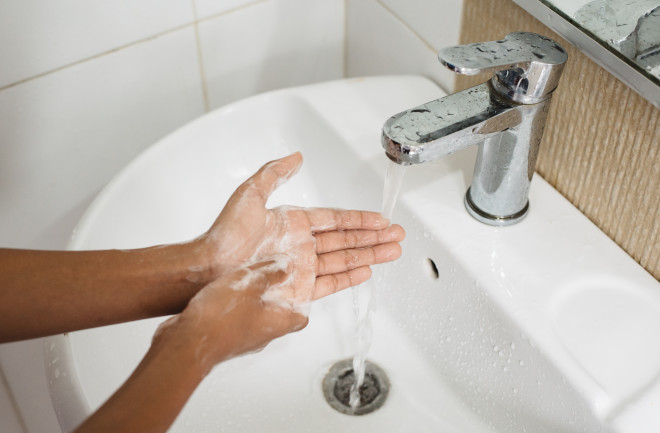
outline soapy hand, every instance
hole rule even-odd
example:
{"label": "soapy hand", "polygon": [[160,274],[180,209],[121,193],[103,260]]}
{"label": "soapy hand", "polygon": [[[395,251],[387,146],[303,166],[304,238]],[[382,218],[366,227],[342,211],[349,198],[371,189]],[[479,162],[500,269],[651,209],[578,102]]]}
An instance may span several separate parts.
{"label": "soapy hand", "polygon": [[266,209],[266,202],[273,191],[296,173],[302,164],[302,157],[298,152],[284,158],[267,163],[236,190],[209,231],[197,241],[202,242],[210,260],[206,267],[211,270],[211,279],[237,268],[271,259],[277,256],[286,256],[293,262],[291,296],[300,305],[365,281],[371,276],[369,265],[395,260],[401,253],[400,243],[406,234],[400,226],[392,225],[377,212],[323,208],[306,208],[284,207]]}
{"label": "soapy hand", "polygon": [[[106,403],[77,429],[76,433],[115,431],[163,432],[167,430],[196,387],[216,364],[242,354],[261,349],[274,339],[307,326],[308,305],[314,300],[364,281],[371,276],[369,265],[397,259],[401,253],[399,243],[406,235],[400,226],[392,225],[378,213],[324,208],[309,209],[288,207],[266,209],[266,202],[273,191],[297,172],[302,162],[302,156],[297,153],[265,165],[236,190],[209,231],[192,242],[147,250],[128,256],[128,264],[133,266],[142,262],[133,258],[138,254],[147,254],[154,269],[170,271],[157,260],[171,253],[176,260],[161,263],[171,263],[176,281],[183,281],[183,287],[174,284],[167,297],[154,290],[130,290],[110,299],[124,300],[134,293],[155,294],[152,316],[173,310],[179,313],[162,323],[154,336],[151,347],[134,373]],[[123,313],[126,318],[139,318],[145,313],[139,310]],[[184,274],[177,273],[179,258],[184,258]],[[101,254],[99,261],[108,255]]]}
{"label": "soapy hand", "polygon": [[284,335],[301,329],[307,325],[307,315],[300,311],[298,304],[288,296],[292,291],[294,265],[287,256],[282,256],[269,261],[253,264],[223,275],[196,294],[181,314],[174,316],[162,324],[154,337],[154,341],[172,339],[184,340],[195,344],[196,360],[207,372],[218,363],[242,354],[260,350],[274,339]]}

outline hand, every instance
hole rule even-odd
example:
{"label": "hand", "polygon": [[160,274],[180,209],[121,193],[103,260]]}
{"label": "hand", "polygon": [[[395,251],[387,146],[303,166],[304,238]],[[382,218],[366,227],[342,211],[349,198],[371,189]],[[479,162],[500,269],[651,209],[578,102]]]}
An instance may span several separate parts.
{"label": "hand", "polygon": [[240,354],[260,349],[273,339],[306,326],[307,318],[280,302],[270,302],[267,295],[273,290],[278,291],[288,285],[292,264],[287,260],[277,260],[256,264],[227,273],[198,292],[183,311],[164,322],[157,330],[150,348],[137,368],[121,387],[90,417],[76,429],[75,433],[132,431],[149,433],[166,432],[197,386],[216,364]]}
{"label": "hand", "polygon": [[[118,431],[166,431],[198,384],[214,365],[235,356],[262,348],[275,338],[302,328],[307,324],[307,307],[311,301],[368,279],[370,275],[369,265],[396,259],[402,254],[399,243],[406,236],[401,226],[391,226],[380,214],[372,212],[282,207],[270,210],[265,208],[269,195],[297,171],[302,161],[300,153],[268,163],[237,189],[209,231],[193,242],[151,249],[136,254],[148,254],[158,271],[192,286],[186,289],[174,283],[164,297],[161,290],[134,290],[130,285],[118,284],[129,289],[112,299],[133,301],[136,293],[153,297],[149,303],[161,304],[155,312],[183,310],[160,326],[144,359],[128,380],[77,432],[98,431],[108,428]],[[137,274],[142,275],[144,264],[129,255],[128,264],[139,264]],[[156,277],[148,288],[163,286]],[[130,318],[141,317],[137,312],[124,315]],[[171,254],[170,260],[157,259]],[[186,269],[188,273],[180,274],[179,269]],[[103,266],[114,272],[116,267]]]}
{"label": "hand", "polygon": [[322,208],[305,208],[283,207],[267,210],[266,202],[273,191],[296,173],[302,164],[302,157],[298,152],[286,157],[266,164],[236,190],[209,231],[199,239],[209,260],[206,268],[211,270],[211,280],[239,267],[267,260],[280,255],[288,256],[295,264],[293,273],[297,283],[294,287],[314,287],[313,292],[305,291],[298,294],[300,303],[313,300],[365,281],[371,276],[369,265],[390,261],[399,257],[402,251],[398,243],[403,240],[405,233],[399,225],[389,226],[389,222],[378,213],[373,212]]}
{"label": "hand", "polygon": [[160,326],[154,338],[155,342],[165,339],[184,341],[194,345],[197,362],[208,372],[215,364],[242,354],[259,350],[276,338],[301,329],[307,325],[307,315],[299,310],[297,302],[290,296],[294,293],[292,273],[295,266],[287,257],[280,257],[273,260],[254,264],[228,273],[208,285],[196,294],[182,313],[169,319]]}

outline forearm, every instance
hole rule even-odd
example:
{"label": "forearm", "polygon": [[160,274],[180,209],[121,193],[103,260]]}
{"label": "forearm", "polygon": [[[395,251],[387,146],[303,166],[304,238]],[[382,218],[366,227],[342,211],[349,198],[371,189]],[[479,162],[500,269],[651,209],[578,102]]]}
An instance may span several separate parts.
{"label": "forearm", "polygon": [[210,369],[198,356],[197,342],[185,338],[156,336],[153,344],[136,370],[117,392],[80,426],[76,429],[75,433],[135,432],[146,433],[156,433],[165,432],[174,421],[192,393]]}
{"label": "forearm", "polygon": [[188,301],[209,279],[201,247],[193,243],[124,251],[115,250],[70,252],[62,251],[37,251],[0,249],[0,342],[19,340],[179,312],[184,308]]}
{"label": "forearm", "polygon": [[[154,336],[151,347],[136,370],[117,392],[77,429],[74,433],[96,433],[125,432],[158,433],[165,432],[174,421],[194,390],[215,365],[236,356],[262,348],[275,338],[300,329],[307,323],[307,319],[288,307],[282,308],[281,304],[263,300],[265,291],[283,289],[292,282],[285,268],[273,267],[273,262],[264,262],[229,272],[208,285],[192,299],[184,311],[161,324]],[[237,290],[237,284],[242,284],[244,288]]]}

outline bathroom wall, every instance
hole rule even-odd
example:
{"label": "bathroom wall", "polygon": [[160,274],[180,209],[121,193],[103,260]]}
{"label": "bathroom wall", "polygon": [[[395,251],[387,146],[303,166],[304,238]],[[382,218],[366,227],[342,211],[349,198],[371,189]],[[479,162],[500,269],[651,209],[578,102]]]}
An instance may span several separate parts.
{"label": "bathroom wall", "polygon": [[[0,2],[0,223],[0,247],[64,248],[78,219],[93,197],[120,169],[150,144],[187,122],[223,104],[270,89],[341,78],[344,72],[345,0],[60,0],[56,2],[26,0]],[[0,431],[7,433],[37,433],[58,431],[47,391],[40,341],[33,341],[0,345]]]}
{"label": "bathroom wall", "polygon": [[[553,101],[537,164],[537,171],[656,278],[660,279],[660,158],[660,111],[519,7],[509,0],[464,0],[461,42],[466,43],[500,39],[510,31],[531,31],[555,38],[568,50],[569,58]],[[482,81],[485,76],[461,77],[457,83],[458,88],[468,87]]]}
{"label": "bathroom wall", "polygon": [[44,248],[63,248],[75,223],[92,198],[115,173],[149,144],[208,110],[255,93],[276,88],[338,78],[343,76],[344,0],[114,0],[44,2],[36,0],[0,3],[0,126],[0,246]]}
{"label": "bathroom wall", "polygon": [[357,76],[387,74],[412,74],[423,75],[433,80],[447,91],[453,91],[456,75],[441,66],[437,59],[437,52],[442,46],[458,44],[463,0],[347,0],[347,30],[346,75],[350,77]]}

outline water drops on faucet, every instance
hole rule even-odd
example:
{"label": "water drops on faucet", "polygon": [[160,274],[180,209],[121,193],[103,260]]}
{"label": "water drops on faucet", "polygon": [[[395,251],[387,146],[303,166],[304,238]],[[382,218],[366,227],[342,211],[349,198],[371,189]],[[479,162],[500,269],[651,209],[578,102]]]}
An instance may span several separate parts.
{"label": "water drops on faucet", "polygon": [[438,55],[442,64],[455,72],[470,75],[483,72],[495,72],[488,82],[405,111],[388,119],[382,129],[382,144],[390,160],[404,165],[417,164],[437,159],[472,145],[478,145],[479,151],[476,161],[472,184],[465,196],[465,207],[474,218],[487,224],[499,226],[515,224],[525,217],[529,208],[527,197],[551,97],[558,84],[567,56],[557,43],[545,37],[531,33],[510,33],[504,40],[445,48]]}

